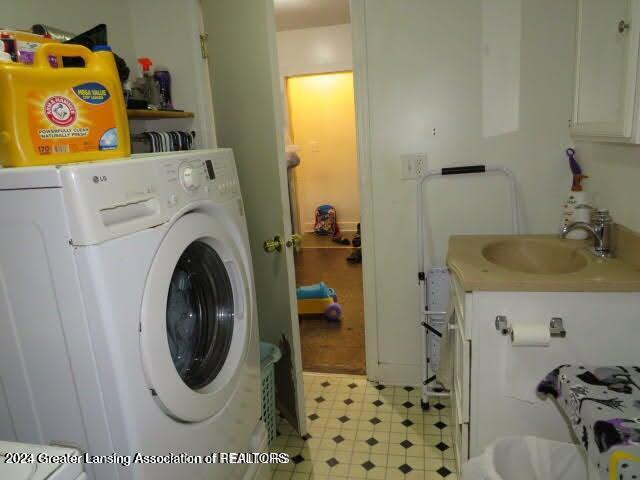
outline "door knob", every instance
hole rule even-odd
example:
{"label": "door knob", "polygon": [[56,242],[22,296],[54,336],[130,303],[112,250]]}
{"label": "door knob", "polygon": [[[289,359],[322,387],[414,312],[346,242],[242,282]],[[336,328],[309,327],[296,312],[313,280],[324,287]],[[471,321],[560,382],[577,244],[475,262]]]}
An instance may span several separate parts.
{"label": "door knob", "polygon": [[282,250],[283,242],[280,237],[276,235],[273,239],[267,240],[263,243],[263,248],[265,252],[270,253],[277,251],[279,251],[278,252]]}
{"label": "door knob", "polygon": [[302,243],[302,238],[301,236],[297,234],[292,234],[291,239],[286,242],[286,246],[289,248],[294,247],[299,247]]}
{"label": "door knob", "polygon": [[618,32],[621,34],[630,29],[630,24],[628,23],[624,20],[620,20],[620,21],[618,24]]}

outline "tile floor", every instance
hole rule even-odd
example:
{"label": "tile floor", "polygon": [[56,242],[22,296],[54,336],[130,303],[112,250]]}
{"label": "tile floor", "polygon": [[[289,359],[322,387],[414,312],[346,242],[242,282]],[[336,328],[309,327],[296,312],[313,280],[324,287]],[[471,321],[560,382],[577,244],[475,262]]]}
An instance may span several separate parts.
{"label": "tile floor", "polygon": [[289,453],[292,462],[275,466],[272,479],[279,480],[346,478],[361,479],[392,479],[457,480],[457,476],[449,422],[450,412],[448,400],[436,401],[429,412],[420,408],[420,391],[412,387],[393,387],[374,384],[359,376],[304,373],[308,437],[302,438],[282,419],[279,425],[279,435],[274,441],[271,450]]}

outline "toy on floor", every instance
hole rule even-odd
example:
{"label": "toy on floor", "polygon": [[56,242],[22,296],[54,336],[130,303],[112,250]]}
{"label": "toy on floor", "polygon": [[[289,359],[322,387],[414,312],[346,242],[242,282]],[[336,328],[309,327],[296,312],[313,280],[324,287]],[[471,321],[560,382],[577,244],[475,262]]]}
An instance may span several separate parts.
{"label": "toy on floor", "polygon": [[323,281],[315,284],[297,288],[297,295],[298,311],[300,315],[313,314],[322,314],[327,320],[336,321],[340,320],[342,313],[342,309],[339,303],[337,303],[337,296],[334,289],[329,288]]}
{"label": "toy on floor", "polygon": [[315,211],[315,218],[314,231],[316,235],[327,236],[338,236],[340,232],[337,219],[337,213],[335,208],[332,205],[326,204],[317,207]]}

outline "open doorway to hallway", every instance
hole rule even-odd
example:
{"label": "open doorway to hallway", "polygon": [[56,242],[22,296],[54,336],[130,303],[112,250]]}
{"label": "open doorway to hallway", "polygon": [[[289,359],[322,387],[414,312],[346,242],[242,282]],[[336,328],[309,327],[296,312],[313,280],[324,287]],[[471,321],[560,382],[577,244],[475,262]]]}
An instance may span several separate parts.
{"label": "open doorway to hallway", "polygon": [[[365,374],[364,316],[359,225],[360,214],[355,129],[355,113],[352,72],[336,72],[310,75],[287,77],[285,86],[289,117],[290,152],[298,156],[301,163],[290,171],[292,187],[291,196],[294,228],[302,235],[301,245],[295,254],[296,280],[298,288],[303,368],[308,371]],[[324,286],[332,290],[337,298],[318,303],[313,299],[301,298],[311,291],[312,296],[327,296],[322,291]]]}
{"label": "open doorway to hallway", "polygon": [[287,146],[288,170],[293,232],[301,237],[302,241],[295,254],[295,262],[303,368],[310,372],[366,374],[363,291],[360,245],[360,198],[356,135],[354,93],[351,53],[351,25],[346,23],[306,26],[304,15],[282,16],[276,0],[276,18],[278,25],[278,50],[282,90],[285,106],[285,142]]}

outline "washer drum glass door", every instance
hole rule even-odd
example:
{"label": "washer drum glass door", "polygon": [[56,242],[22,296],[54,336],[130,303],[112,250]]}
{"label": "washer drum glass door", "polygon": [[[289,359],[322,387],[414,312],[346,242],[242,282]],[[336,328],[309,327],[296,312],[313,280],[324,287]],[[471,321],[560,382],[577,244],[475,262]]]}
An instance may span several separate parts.
{"label": "washer drum glass door", "polygon": [[170,416],[182,422],[198,422],[206,419],[222,410],[234,391],[247,349],[250,327],[247,316],[251,312],[248,276],[242,264],[236,245],[242,242],[213,217],[200,213],[189,213],[176,221],[168,231],[157,252],[148,276],[141,315],[141,352],[149,389],[160,406]]}
{"label": "washer drum glass door", "polygon": [[227,357],[232,339],[234,323],[234,307],[232,286],[225,266],[220,257],[210,245],[200,240],[196,240],[188,246],[181,256],[171,278],[167,303],[166,324],[169,348],[174,365],[183,381],[191,388],[195,390],[205,387],[218,375]]}

